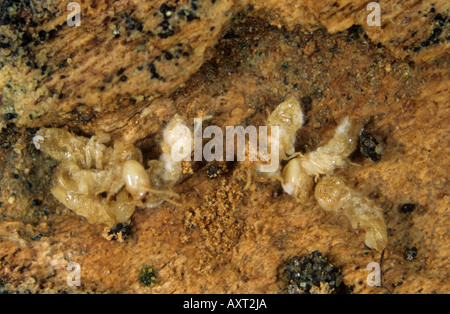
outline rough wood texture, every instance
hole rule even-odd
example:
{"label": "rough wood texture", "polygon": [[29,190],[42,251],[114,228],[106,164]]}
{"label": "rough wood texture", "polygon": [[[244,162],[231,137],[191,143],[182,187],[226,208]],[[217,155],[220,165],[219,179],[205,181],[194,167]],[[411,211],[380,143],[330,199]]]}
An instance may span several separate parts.
{"label": "rough wood texture", "polygon": [[[367,26],[367,1],[219,1],[79,1],[82,9],[81,27],[71,27],[66,24],[67,12],[64,1],[25,1],[16,7],[12,0],[0,4],[0,96],[2,119],[1,145],[0,288],[11,292],[20,291],[44,292],[283,293],[287,283],[281,280],[280,271],[288,259],[318,250],[342,270],[344,283],[352,293],[449,293],[449,157],[449,1],[380,1],[382,27]],[[65,127],[81,135],[92,135],[99,131],[109,132],[113,138],[127,140],[142,149],[146,160],[158,157],[162,129],[174,114],[182,114],[188,120],[199,115],[213,115],[205,126],[264,125],[269,111],[290,95],[299,99],[305,112],[305,125],[297,134],[296,151],[308,152],[327,142],[342,117],[361,118],[368,131],[383,143],[382,159],[375,163],[357,153],[351,156],[352,164],[338,173],[352,187],[382,207],[389,232],[388,244],[384,253],[366,249],[363,244],[363,234],[355,232],[345,218],[322,211],[312,196],[304,205],[299,205],[288,195],[281,193],[280,184],[254,182],[249,191],[243,191],[245,167],[238,163],[228,163],[228,171],[211,180],[207,176],[208,163],[192,163],[194,174],[186,174],[175,190],[183,195],[181,206],[166,204],[152,210],[137,210],[132,217],[130,235],[124,242],[108,241],[102,236],[103,226],[91,225],[65,208],[47,193],[54,161],[36,151],[30,141],[38,127],[47,125]],[[144,288],[137,278],[143,265],[155,265],[159,284]],[[370,262],[381,263],[382,287],[370,287],[365,283],[368,273],[365,269]],[[68,262],[79,262],[82,272],[81,287],[69,287],[66,282]],[[411,213],[400,210],[405,203],[417,204]]]}
{"label": "rough wood texture", "polygon": [[[361,25],[371,39],[384,45],[400,58],[410,57],[414,61],[429,61],[444,54],[449,49],[448,26],[437,35],[436,30],[440,21],[436,19],[437,14],[446,17],[448,8],[445,1],[437,1],[432,4],[421,1],[381,1],[381,27],[367,25],[367,1],[217,1],[120,1],[102,0],[93,2],[79,1],[82,10],[81,27],[68,27],[66,3],[58,1],[35,2],[11,5],[9,1],[2,5],[2,15],[6,14],[8,6],[16,8],[17,15],[2,21],[2,58],[1,77],[3,114],[12,113],[18,116],[13,119],[17,125],[38,126],[49,124],[61,125],[68,123],[82,125],[84,130],[91,133],[98,129],[109,132],[125,127],[128,121],[162,95],[168,95],[189,79],[212,54],[208,53],[226,31],[230,21],[239,11],[253,9],[253,15],[262,16],[272,24],[285,26],[290,31],[299,26],[312,30],[324,27],[331,33],[342,31],[355,24]],[[431,38],[436,40],[443,39],[437,43],[429,42],[426,49],[420,49],[422,44]],[[80,120],[74,123],[74,116]]]}

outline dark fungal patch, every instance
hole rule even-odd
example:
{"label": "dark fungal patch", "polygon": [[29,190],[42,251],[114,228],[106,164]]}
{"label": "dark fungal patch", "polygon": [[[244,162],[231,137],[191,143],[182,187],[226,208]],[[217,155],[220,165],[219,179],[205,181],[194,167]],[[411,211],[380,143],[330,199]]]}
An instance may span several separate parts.
{"label": "dark fungal patch", "polygon": [[283,270],[282,279],[288,283],[287,288],[287,292],[290,294],[308,294],[313,293],[315,289],[321,288],[321,284],[328,286],[328,291],[331,293],[344,293],[346,289],[342,281],[342,275],[339,269],[336,269],[319,251],[315,251],[310,254],[302,257],[294,257],[289,260]]}
{"label": "dark fungal patch", "polygon": [[41,68],[41,75],[45,75],[47,71],[48,68],[47,65],[43,65]]}
{"label": "dark fungal patch", "polygon": [[[31,54],[32,44],[36,46],[51,38],[51,33],[44,30],[37,31],[36,28],[44,22],[52,13],[47,5],[43,4],[42,8],[37,9],[34,1],[28,0],[21,1],[13,0],[2,0],[0,3],[0,26],[10,26],[10,32],[0,34],[0,48],[11,50],[11,55],[17,57]],[[0,62],[0,69],[3,65],[3,62]]]}
{"label": "dark fungal patch", "polygon": [[6,113],[5,115],[5,119],[9,121],[9,120],[13,120],[13,119],[17,118],[18,115],[15,113]]}
{"label": "dark fungal patch", "polygon": [[33,199],[32,204],[31,202],[31,206],[41,206],[43,202],[42,201],[42,200],[37,199]]}
{"label": "dark fungal patch", "polygon": [[24,47],[25,47],[30,44],[33,40],[33,39],[32,35],[27,32],[26,32],[22,35],[22,39],[21,46]]}
{"label": "dark fungal patch", "polygon": [[43,236],[44,236],[44,235],[40,233],[32,237],[31,238],[32,241],[40,241]]}
{"label": "dark fungal patch", "polygon": [[151,79],[161,79],[161,76],[159,75],[153,62],[151,62],[150,64],[149,62],[148,69],[151,74]]}
{"label": "dark fungal patch", "polygon": [[46,40],[48,35],[46,31],[45,30],[41,30],[38,34],[40,41],[44,41]]}
{"label": "dark fungal patch", "polygon": [[211,164],[207,166],[207,175],[210,180],[211,180],[219,176],[219,174],[220,170],[217,164]]}
{"label": "dark fungal patch", "polygon": [[239,38],[238,34],[237,36],[233,31],[231,31],[227,33],[223,36],[223,39],[232,39]]}
{"label": "dark fungal patch", "polygon": [[5,49],[9,49],[11,48],[11,44],[7,42],[0,42],[0,48]]}
{"label": "dark fungal patch", "polygon": [[12,25],[18,27],[23,27],[27,22],[22,13],[24,10],[29,9],[30,4],[29,0],[22,1],[12,0],[3,0],[0,4],[0,25]]}
{"label": "dark fungal patch", "polygon": [[[65,60],[60,61],[58,65],[59,68],[65,68],[67,65],[67,59],[63,59]],[[66,78],[64,77],[66,76],[62,77],[60,78]],[[62,74],[61,76],[63,76]]]}
{"label": "dark fungal patch", "polygon": [[189,23],[190,22],[196,19],[199,19],[199,17],[197,17],[194,13],[190,12],[189,13],[188,15],[187,13],[186,19]]}
{"label": "dark fungal patch", "polygon": [[111,239],[112,240],[118,240],[119,238],[119,233],[121,233],[121,236],[123,240],[127,239],[130,234],[131,234],[131,230],[130,226],[126,225],[122,223],[118,223],[117,225],[112,228],[111,229],[108,233],[108,234],[112,236]]}
{"label": "dark fungal patch", "polygon": [[226,163],[214,161],[209,163],[208,163],[206,167],[207,177],[211,180],[212,180],[218,177],[227,172],[228,172],[228,169]]}
{"label": "dark fungal patch", "polygon": [[143,30],[143,27],[141,23],[135,19],[131,17],[128,13],[124,13],[122,16],[122,19],[124,19],[127,30],[131,31],[132,30],[136,30],[140,32]]}
{"label": "dark fungal patch", "polygon": [[360,134],[360,139],[359,143],[360,147],[360,150],[363,155],[368,158],[374,162],[377,162],[381,160],[382,154],[382,145],[376,140],[374,136],[365,130],[363,129]]}
{"label": "dark fungal patch", "polygon": [[412,247],[408,250],[407,251],[405,255],[405,259],[409,261],[413,261],[416,256],[417,256],[418,252],[417,248],[416,247]]}
{"label": "dark fungal patch", "polygon": [[169,21],[165,20],[157,25],[161,28],[161,31],[157,33],[158,37],[159,37],[162,39],[164,39],[174,35],[174,31],[172,26]]}
{"label": "dark fungal patch", "polygon": [[[450,18],[438,12],[433,19],[433,26],[431,35],[424,41],[421,42],[418,46],[410,48],[406,47],[405,46],[404,50],[410,49],[414,52],[418,52],[422,49],[433,45],[437,45],[442,42],[450,40]],[[436,13],[433,7],[430,13]]]}
{"label": "dark fungal patch", "polygon": [[159,13],[163,15],[163,21],[157,25],[162,30],[157,33],[157,36],[163,39],[167,38],[173,35],[174,35],[174,28],[172,24],[171,23],[171,19],[175,10],[175,7],[168,5],[165,3],[161,4],[161,5],[159,9]]}
{"label": "dark fungal patch", "polygon": [[[167,38],[174,35],[179,23],[183,20],[190,22],[199,18],[196,14],[199,8],[197,1],[191,0],[189,3],[179,8],[169,4],[165,3],[161,4],[158,10],[154,15],[155,16],[159,15],[162,16],[162,21],[158,25],[158,29],[157,36],[163,39]],[[173,18],[176,16],[178,18]]]}
{"label": "dark fungal patch", "polygon": [[165,3],[161,4],[161,5],[159,9],[159,12],[163,15],[164,19],[169,19],[173,14],[175,10],[175,7],[168,5]]}
{"label": "dark fungal patch", "polygon": [[124,73],[125,69],[126,68],[120,68],[117,73],[117,76],[120,76]]}
{"label": "dark fungal patch", "polygon": [[410,213],[416,209],[417,208],[417,204],[415,203],[406,203],[399,206],[399,209],[401,213]]}
{"label": "dark fungal patch", "polygon": [[166,51],[165,50],[164,55],[165,59],[168,61],[172,60],[173,58],[173,56],[170,52]]}
{"label": "dark fungal patch", "polygon": [[153,266],[154,265],[144,265],[141,270],[139,274],[138,279],[141,283],[142,285],[146,286],[150,286],[155,283],[157,283],[156,271],[155,270]]}
{"label": "dark fungal patch", "polygon": [[346,41],[349,42],[351,41],[360,39],[361,37],[365,37],[366,35],[364,30],[362,26],[356,24],[352,26],[347,30],[348,37],[347,35]]}

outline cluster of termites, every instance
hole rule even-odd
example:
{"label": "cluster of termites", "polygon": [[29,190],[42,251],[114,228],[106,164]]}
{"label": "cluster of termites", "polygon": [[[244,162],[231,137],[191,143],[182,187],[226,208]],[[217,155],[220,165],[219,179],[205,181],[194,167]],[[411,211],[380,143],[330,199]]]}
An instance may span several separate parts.
{"label": "cluster of termites", "polygon": [[301,127],[303,123],[303,114],[296,98],[291,97],[279,105],[268,117],[268,126],[279,126],[279,150],[280,162],[287,159],[287,163],[283,168],[280,175],[278,171],[268,175],[280,181],[284,191],[292,196],[300,203],[304,203],[314,191],[314,196],[318,203],[324,210],[343,214],[349,218],[354,228],[360,227],[365,230],[365,243],[368,247],[380,250],[384,248],[387,242],[387,231],[382,211],[375,203],[346,186],[342,178],[333,175],[334,170],[346,166],[349,155],[355,150],[362,127],[358,121],[345,118],[340,122],[333,136],[325,145],[303,155],[294,151],[295,134]]}
{"label": "cluster of termites", "polygon": [[[79,215],[83,216],[91,223],[101,223],[111,226],[121,223],[125,223],[133,213],[136,207],[148,208],[157,206],[164,201],[175,202],[172,200],[180,197],[170,190],[180,178],[182,174],[182,159],[173,160],[171,150],[175,142],[171,131],[178,126],[185,126],[184,120],[176,116],[168,124],[163,135],[162,148],[163,152],[159,159],[149,161],[147,170],[143,165],[142,152],[132,144],[116,141],[110,146],[105,145],[111,141],[108,135],[94,136],[90,138],[74,135],[64,129],[50,128],[45,128],[38,131],[33,139],[35,147],[61,163],[53,170],[53,180],[51,192],[59,201]],[[184,153],[190,155],[190,151]]]}
{"label": "cluster of termites", "polygon": [[[127,222],[137,206],[147,208],[157,206],[165,201],[171,202],[180,197],[171,190],[182,175],[184,158],[190,156],[193,149],[191,132],[180,133],[179,130],[187,127],[183,119],[175,115],[164,130],[162,144],[162,154],[159,159],[149,161],[146,170],[143,165],[142,152],[133,145],[117,141],[110,146],[105,145],[111,141],[108,135],[101,135],[88,138],[74,135],[62,129],[46,128],[39,130],[33,139],[35,147],[60,162],[54,171],[51,192],[63,204],[92,223],[103,223],[111,226]],[[263,166],[272,161],[259,154],[252,162],[244,161],[247,172],[247,183],[244,189],[250,187],[252,175],[256,174],[259,179],[280,181],[284,191],[293,196],[299,203],[303,203],[313,194],[318,203],[324,210],[345,214],[350,220],[353,227],[360,227],[365,230],[365,243],[369,248],[383,249],[387,242],[387,233],[382,211],[373,202],[346,186],[341,178],[333,175],[334,170],[345,166],[349,155],[355,150],[362,127],[358,121],[346,118],[341,121],[331,139],[325,145],[305,154],[296,153],[294,144],[297,131],[302,127],[304,120],[303,112],[297,100],[292,96],[275,108],[268,116],[267,123],[269,131],[266,135],[270,147],[278,147],[279,152],[276,156],[278,165],[273,171],[262,171]],[[175,160],[172,154],[173,149],[178,150],[179,146],[185,147]],[[271,135],[272,127],[277,127],[277,137]],[[248,145],[246,149],[247,154],[252,151]],[[286,164],[281,171],[281,162]]]}
{"label": "cluster of termites", "polygon": [[[264,142],[268,148],[263,152],[257,147],[252,147],[252,143],[247,143],[246,150],[246,161],[244,162],[247,172],[247,182],[244,188],[245,191],[250,187],[253,174],[257,174],[258,180],[281,180],[281,174],[279,164],[280,161],[287,160],[295,154],[295,140],[296,132],[302,127],[304,120],[304,115],[298,103],[294,97],[289,97],[287,100],[278,105],[268,117],[267,122],[267,132],[264,136],[259,136],[258,141],[255,145],[260,145]],[[269,171],[262,168],[273,163],[271,159],[276,158],[276,167]],[[267,151],[278,148],[278,152],[276,155],[272,150],[270,154]],[[273,126],[277,128],[277,133],[273,134],[274,130]]]}

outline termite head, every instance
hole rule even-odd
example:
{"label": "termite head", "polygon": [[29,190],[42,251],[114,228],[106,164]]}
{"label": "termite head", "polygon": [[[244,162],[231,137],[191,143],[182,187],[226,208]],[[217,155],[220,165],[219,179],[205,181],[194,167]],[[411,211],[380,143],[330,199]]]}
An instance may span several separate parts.
{"label": "termite head", "polygon": [[122,179],[125,184],[127,190],[134,198],[138,198],[143,199],[146,195],[150,189],[150,180],[148,174],[144,168],[138,161],[134,160],[129,160],[124,163],[122,173]]}
{"label": "termite head", "polygon": [[324,210],[329,211],[337,211],[339,208],[338,204],[342,201],[349,202],[351,196],[350,196],[342,178],[338,176],[324,176],[315,187],[314,195],[318,203]]}
{"label": "termite head", "polygon": [[314,182],[312,177],[308,175],[300,163],[300,157],[296,157],[298,158],[291,159],[288,163],[283,169],[282,174],[282,186],[285,192],[293,196],[298,202],[303,203],[307,200],[310,195],[311,190],[312,192]]}

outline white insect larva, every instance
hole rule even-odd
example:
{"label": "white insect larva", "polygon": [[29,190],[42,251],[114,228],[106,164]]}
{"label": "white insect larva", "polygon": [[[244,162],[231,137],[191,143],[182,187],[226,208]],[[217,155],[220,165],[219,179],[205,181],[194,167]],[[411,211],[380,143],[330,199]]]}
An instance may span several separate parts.
{"label": "white insect larva", "polygon": [[358,137],[362,127],[362,125],[356,121],[345,118],[338,126],[332,139],[325,145],[316,149],[316,150],[308,153],[301,157],[301,165],[309,175],[314,176],[321,174],[330,174],[337,168],[345,166],[345,160],[355,149],[358,142]]}
{"label": "white insect larva", "polygon": [[[249,144],[246,147],[246,159],[251,160],[258,160],[254,162],[243,162],[247,167],[247,181],[244,190],[248,189],[251,184],[252,174],[256,173],[259,180],[267,181],[272,180],[281,180],[280,173],[280,161],[286,159],[296,151],[294,146],[296,134],[303,124],[304,116],[300,105],[294,96],[289,96],[286,100],[279,104],[269,116],[267,120],[267,134],[263,134],[259,133],[259,139],[258,137],[259,146],[254,147]],[[272,127],[278,127],[278,133],[275,133]],[[261,143],[265,143],[265,149],[261,149]],[[273,151],[278,145],[278,153]]]}
{"label": "white insect larva", "polygon": [[324,210],[346,215],[350,220],[353,228],[360,227],[365,230],[365,244],[370,248],[381,250],[387,245],[387,230],[383,215],[382,209],[377,206],[374,202],[370,200],[346,186],[342,178],[335,176],[326,176],[315,186],[315,197],[318,203]]}
{"label": "white insect larva", "polygon": [[100,135],[102,136],[96,137],[98,136],[93,136],[89,139],[87,144],[84,149],[85,153],[85,160],[87,168],[91,168],[95,165],[95,169],[103,169],[103,153],[107,148],[104,144],[110,141],[110,137],[105,134]]}
{"label": "white insect larva", "polygon": [[338,126],[332,139],[325,145],[315,150],[304,155],[300,155],[290,160],[284,168],[280,179],[285,192],[293,196],[302,204],[308,197],[314,184],[312,178],[322,174],[330,174],[337,168],[345,166],[345,159],[355,150],[361,126],[358,122],[345,118]]}
{"label": "white insect larva", "polygon": [[163,154],[169,154],[174,158],[171,158],[175,161],[180,161],[184,159],[192,153],[193,147],[193,143],[192,134],[191,130],[187,127],[185,121],[177,115],[168,123],[163,133],[163,141],[162,146]]}
{"label": "white insect larva", "polygon": [[163,181],[163,185],[170,187],[174,185],[180,178],[182,174],[182,161],[191,155],[193,148],[192,132],[186,125],[183,119],[176,115],[169,123],[165,129],[163,135],[163,139],[162,148],[163,152],[159,161],[161,168],[158,174],[159,178]]}
{"label": "white insect larva", "polygon": [[279,126],[279,144],[280,158],[286,160],[288,155],[292,155],[295,151],[295,137],[298,130],[302,127],[304,119],[304,115],[299,103],[295,97],[289,96],[285,101],[278,105],[275,109],[269,116],[267,122],[268,130],[270,133],[270,126]]}
{"label": "white insect larva", "polygon": [[53,128],[43,128],[38,131],[33,138],[33,142],[36,148],[40,150],[54,159],[61,162],[68,160],[70,160],[81,166],[82,165],[84,166],[86,162],[84,150],[88,142],[88,138],[74,135],[63,129]]}
{"label": "white insect larva", "polygon": [[305,170],[301,165],[299,158],[294,158],[288,162],[288,163],[283,169],[281,176],[281,183],[284,191],[295,198],[299,203],[303,204],[307,200],[311,193],[313,188],[314,183],[313,179]]}
{"label": "white insect larva", "polygon": [[129,160],[124,163],[122,171],[122,179],[129,193],[135,197],[142,199],[144,198],[150,189],[150,181],[149,176],[145,169],[138,161],[134,160]]}
{"label": "white insect larva", "polygon": [[[168,189],[172,188],[181,177],[182,173],[182,162],[192,153],[193,147],[193,142],[191,130],[186,125],[183,119],[176,115],[167,125],[163,133],[162,149],[163,153],[158,160],[152,160],[148,162],[148,167],[147,171],[149,174],[152,186],[156,189],[165,190],[170,194]],[[177,197],[175,193],[171,195]]]}

